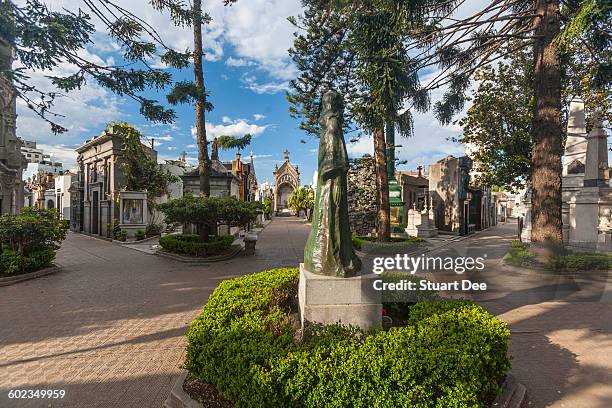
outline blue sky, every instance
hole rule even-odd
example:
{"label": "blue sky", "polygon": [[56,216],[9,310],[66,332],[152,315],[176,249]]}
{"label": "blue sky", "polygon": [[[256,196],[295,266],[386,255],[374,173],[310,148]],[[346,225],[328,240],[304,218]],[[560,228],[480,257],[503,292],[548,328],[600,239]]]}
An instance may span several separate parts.
{"label": "blue sky", "polygon": [[[221,0],[204,2],[213,19],[205,35],[206,60],[204,65],[206,85],[215,108],[206,118],[209,137],[224,134],[239,136],[249,132],[255,136],[245,155],[253,151],[258,181],[272,180],[273,165],[282,163],[284,149],[291,151],[291,161],[300,166],[303,184],[310,184],[316,165],[318,140],[305,137],[299,129],[298,121],[290,118],[285,93],[288,81],[297,75],[287,53],[292,41],[293,26],[285,19],[300,12],[300,0],[243,0],[231,7],[224,7]],[[138,112],[138,105],[129,99],[118,97],[90,82],[82,90],[71,93],[58,102],[55,110],[67,116],[59,121],[70,130],[65,135],[53,135],[45,124],[34,116],[23,104],[18,103],[18,136],[28,140],[34,140],[57,160],[65,162],[68,168],[73,167],[75,159],[74,148],[102,131],[105,124],[111,121],[124,121],[134,124],[149,138],[155,138],[160,160],[177,157],[184,149],[193,163],[197,155],[192,129],[196,125],[193,107],[187,105],[176,107],[178,118],[174,125],[157,125],[146,121]],[[415,137],[400,141],[399,157],[408,163],[401,168],[414,170],[419,163],[427,165],[449,154],[462,155],[465,148],[449,141],[447,137],[459,135],[460,130],[454,126],[440,126],[430,112],[415,117]],[[166,17],[151,9],[145,0],[118,0],[123,6],[136,12],[157,29],[162,37],[175,48],[181,50],[191,46],[191,33],[172,26]],[[100,33],[95,36],[95,44],[84,52],[85,56],[103,62],[112,63],[121,59],[119,47],[104,34],[100,25]],[[365,137],[355,144],[346,143],[350,156],[359,156],[372,151],[372,138]],[[76,0],[47,0],[47,4],[53,11],[64,7],[73,11],[85,5]],[[42,87],[49,87],[45,73],[32,73],[32,82]],[[185,78],[192,79],[191,69],[173,73],[176,79]],[[69,74],[73,68],[62,63],[54,73]],[[222,159],[231,159],[236,152],[221,152]],[[479,0],[473,2],[472,9],[483,3]],[[444,89],[440,89],[433,97],[443,94]],[[307,139],[309,143],[301,144],[300,139]]]}

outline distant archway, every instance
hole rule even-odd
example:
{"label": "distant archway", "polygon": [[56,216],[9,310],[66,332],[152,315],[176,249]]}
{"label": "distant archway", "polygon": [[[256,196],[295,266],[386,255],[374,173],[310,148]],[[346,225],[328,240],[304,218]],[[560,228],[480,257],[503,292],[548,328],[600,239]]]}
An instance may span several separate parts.
{"label": "distant archway", "polygon": [[274,211],[277,212],[288,209],[288,202],[292,192],[300,186],[300,179],[298,166],[293,166],[289,159],[289,153],[286,149],[285,154],[285,162],[279,167],[277,164],[274,174],[275,189],[274,202]]}

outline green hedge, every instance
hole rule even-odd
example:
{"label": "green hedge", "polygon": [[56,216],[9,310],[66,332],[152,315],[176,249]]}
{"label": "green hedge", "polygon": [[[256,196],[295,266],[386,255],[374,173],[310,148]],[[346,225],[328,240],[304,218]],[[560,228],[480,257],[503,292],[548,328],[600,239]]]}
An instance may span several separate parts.
{"label": "green hedge", "polygon": [[22,209],[21,214],[0,216],[0,275],[9,275],[32,272],[50,266],[61,243],[65,239],[68,228],[68,221],[60,220],[56,209],[40,209],[27,207]]}
{"label": "green hedge", "polygon": [[420,302],[411,307],[408,326],[364,333],[357,329],[338,325],[308,327],[300,344],[294,341],[295,331],[290,315],[296,311],[297,269],[277,269],[223,282],[213,293],[200,316],[196,318],[189,330],[186,365],[192,375],[212,384],[238,407],[487,407],[499,389],[499,381],[511,367],[507,355],[508,331],[503,323],[475,304],[463,301]]}
{"label": "green hedge", "polygon": [[403,247],[407,245],[414,245],[423,242],[422,238],[410,236],[406,237],[391,237],[389,242],[378,242],[376,237],[364,236],[352,236],[352,242],[355,249],[361,250],[364,246],[369,247],[375,248],[380,247],[386,247],[391,246],[395,248],[399,247]]}
{"label": "green hedge", "polygon": [[160,246],[167,251],[180,254],[201,257],[218,255],[230,248],[235,238],[231,235],[213,236],[209,236],[209,242],[201,242],[199,236],[194,234],[173,234],[161,237],[159,241]]}
{"label": "green hedge", "polygon": [[3,273],[8,275],[32,272],[51,266],[52,262],[55,258],[55,250],[49,249],[41,249],[32,251],[26,254],[20,254],[19,252],[8,249],[4,249],[0,255],[0,267]]}
{"label": "green hedge", "polygon": [[[606,253],[571,253],[569,254],[559,255],[551,257],[548,262],[540,264],[539,266],[555,271],[581,271],[606,270],[612,268],[612,254]],[[530,250],[530,244],[515,240],[511,242],[511,247],[506,257],[506,261],[510,264],[522,267],[531,267],[536,265],[535,256]]]}

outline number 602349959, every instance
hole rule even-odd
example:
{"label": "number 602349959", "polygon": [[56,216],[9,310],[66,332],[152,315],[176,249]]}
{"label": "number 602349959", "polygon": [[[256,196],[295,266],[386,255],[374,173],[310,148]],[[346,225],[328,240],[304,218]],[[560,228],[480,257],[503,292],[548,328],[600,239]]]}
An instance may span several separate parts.
{"label": "number 602349959", "polygon": [[47,398],[52,399],[60,399],[65,397],[66,391],[62,389],[61,390],[39,389],[19,389],[15,390],[10,390],[8,393],[8,398],[13,399],[34,399],[38,398],[43,399]]}

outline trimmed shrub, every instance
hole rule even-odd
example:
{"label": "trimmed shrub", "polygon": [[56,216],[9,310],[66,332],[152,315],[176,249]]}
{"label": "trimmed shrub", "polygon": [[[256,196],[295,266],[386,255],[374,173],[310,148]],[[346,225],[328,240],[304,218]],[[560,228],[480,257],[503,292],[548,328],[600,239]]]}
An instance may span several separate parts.
{"label": "trimmed shrub", "polygon": [[551,268],[555,270],[567,270],[572,271],[581,270],[585,271],[596,270],[606,270],[612,268],[612,256],[608,254],[598,253],[580,253],[576,254],[554,257],[551,261]]}
{"label": "trimmed shrub", "polygon": [[[579,271],[606,270],[612,268],[612,255],[604,253],[571,253],[569,254],[553,256],[546,263],[540,264],[540,266],[555,271]],[[536,265],[535,255],[530,252],[530,245],[516,240],[511,242],[511,248],[506,258],[507,262],[516,266],[529,267]]]}
{"label": "trimmed shrub", "polygon": [[148,224],[146,228],[146,235],[149,236],[153,236],[160,235],[164,227],[160,224]]}
{"label": "trimmed shrub", "polygon": [[137,240],[141,240],[145,239],[146,235],[145,231],[143,230],[137,230],[135,234],[136,241]]}
{"label": "trimmed shrub", "polygon": [[166,251],[181,254],[198,257],[213,256],[222,253],[231,247],[235,237],[230,235],[214,236],[211,235],[208,242],[201,242],[199,236],[194,234],[173,234],[161,237],[159,241],[160,246]]}
{"label": "trimmed shrub", "polygon": [[381,292],[383,309],[392,320],[394,325],[406,325],[409,314],[411,310],[410,306],[422,301],[439,300],[437,292],[430,290],[421,290],[419,285],[421,281],[426,279],[403,272],[397,272],[389,271],[381,274],[380,276],[383,282],[388,283],[398,283],[404,280],[414,283],[417,289],[408,291],[406,290],[386,290]]}
{"label": "trimmed shrub", "polygon": [[186,365],[192,375],[212,384],[238,407],[433,407],[487,407],[500,389],[499,382],[510,368],[507,352],[508,331],[503,323],[475,304],[463,301],[420,302],[411,307],[409,326],[365,333],[354,327],[314,325],[307,327],[301,342],[294,341],[295,331],[290,315],[296,311],[298,269],[277,269],[223,282],[213,293],[200,316],[196,318],[189,329]]}
{"label": "trimmed shrub", "polygon": [[120,230],[114,232],[113,235],[114,235],[114,239],[119,241],[124,242],[127,240],[127,231],[122,229],[118,229]]}
{"label": "trimmed shrub", "polygon": [[4,215],[0,217],[0,274],[15,274],[31,272],[50,266],[61,243],[65,239],[68,228],[68,222],[59,219],[57,211],[53,209],[41,209],[26,207],[17,215]]}
{"label": "trimmed shrub", "polygon": [[394,247],[392,248],[404,247],[408,245],[414,245],[423,242],[423,238],[414,237],[410,236],[406,237],[391,237],[390,242],[378,242],[376,237],[364,236],[352,236],[352,242],[355,249],[361,250],[366,248],[371,248]]}

